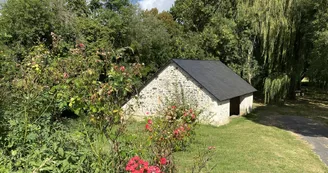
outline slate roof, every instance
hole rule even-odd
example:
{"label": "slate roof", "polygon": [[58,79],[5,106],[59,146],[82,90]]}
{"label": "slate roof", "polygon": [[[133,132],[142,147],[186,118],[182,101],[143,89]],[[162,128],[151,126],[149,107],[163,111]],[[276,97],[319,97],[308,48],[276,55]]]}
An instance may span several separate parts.
{"label": "slate roof", "polygon": [[190,60],[174,59],[171,61],[178,66],[205,89],[220,101],[228,100],[229,99],[258,91],[256,89],[234,72],[228,67],[219,61],[195,60]]}

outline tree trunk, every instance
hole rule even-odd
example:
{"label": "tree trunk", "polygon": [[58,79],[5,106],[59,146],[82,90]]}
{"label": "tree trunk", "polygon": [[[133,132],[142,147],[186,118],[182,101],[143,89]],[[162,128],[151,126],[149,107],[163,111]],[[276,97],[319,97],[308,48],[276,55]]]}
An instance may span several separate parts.
{"label": "tree trunk", "polygon": [[295,94],[297,82],[296,77],[296,75],[292,74],[290,81],[290,85],[288,93],[288,98],[292,100],[295,100],[296,99],[296,95]]}

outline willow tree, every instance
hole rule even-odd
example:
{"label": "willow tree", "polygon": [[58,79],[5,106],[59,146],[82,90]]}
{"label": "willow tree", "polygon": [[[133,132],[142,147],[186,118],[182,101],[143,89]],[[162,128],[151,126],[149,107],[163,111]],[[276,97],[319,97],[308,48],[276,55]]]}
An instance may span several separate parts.
{"label": "willow tree", "polygon": [[310,15],[313,12],[310,7],[310,0],[245,0],[239,6],[238,11],[242,12],[242,9],[247,9],[246,12],[252,14],[253,19],[248,19],[253,21],[252,24],[253,30],[256,34],[256,40],[254,46],[254,55],[263,68],[262,74],[264,87],[263,87],[266,98],[266,102],[275,101],[282,101],[288,96],[294,99],[294,93],[298,86],[304,73],[305,67],[309,58],[309,53],[312,46],[309,37],[310,33],[308,25],[311,20]]}
{"label": "willow tree", "polygon": [[[188,44],[180,44],[183,48],[188,47],[190,51],[183,49],[182,55],[188,55],[186,58],[219,59],[231,67],[244,78],[256,85],[258,89],[263,89],[266,96],[266,102],[277,101],[284,101],[286,97],[295,98],[295,89],[300,89],[300,83],[307,71],[311,61],[314,65],[313,56],[322,56],[313,54],[315,43],[318,48],[325,49],[324,39],[319,40],[320,36],[317,32],[322,31],[322,27],[318,29],[313,27],[314,16],[318,14],[320,7],[324,10],[323,6],[327,5],[327,0],[176,0],[175,5],[171,10],[171,12],[177,22],[183,27],[185,34],[182,40],[187,40]],[[196,48],[189,46],[190,34],[195,41]],[[325,69],[314,73],[326,74]],[[312,38],[318,38],[316,42]],[[321,32],[325,38],[326,34]],[[322,57],[318,64],[322,62]],[[324,19],[322,23],[326,23]]]}

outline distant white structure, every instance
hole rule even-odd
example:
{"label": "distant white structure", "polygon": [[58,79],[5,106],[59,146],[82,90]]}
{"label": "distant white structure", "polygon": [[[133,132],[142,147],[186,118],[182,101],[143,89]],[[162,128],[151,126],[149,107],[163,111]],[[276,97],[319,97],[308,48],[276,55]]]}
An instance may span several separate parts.
{"label": "distant white structure", "polygon": [[191,101],[197,104],[199,109],[203,111],[200,118],[213,125],[222,125],[228,123],[231,115],[243,115],[251,112],[253,101],[253,93],[257,90],[254,88],[220,61],[185,60],[174,59],[171,63],[157,73],[151,81],[146,85],[144,87],[136,97],[129,100],[123,107],[123,109],[127,115],[141,117],[145,117],[148,113],[156,115],[157,111],[163,108],[167,99],[174,99],[177,94],[181,94],[188,102]]}

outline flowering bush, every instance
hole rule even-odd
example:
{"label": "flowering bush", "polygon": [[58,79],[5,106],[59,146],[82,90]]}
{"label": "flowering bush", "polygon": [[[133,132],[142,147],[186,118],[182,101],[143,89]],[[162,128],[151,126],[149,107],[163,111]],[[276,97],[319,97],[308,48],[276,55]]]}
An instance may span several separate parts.
{"label": "flowering bush", "polygon": [[[39,172],[36,168],[45,169],[49,172],[119,172],[125,171],[125,164],[128,159],[137,153],[130,149],[135,146],[125,131],[125,124],[123,123],[121,107],[125,100],[135,89],[140,82],[143,66],[138,63],[129,63],[123,59],[124,54],[111,51],[112,55],[99,55],[95,52],[86,53],[89,45],[81,43],[74,48],[70,50],[65,57],[54,54],[54,50],[50,50],[44,45],[34,46],[21,62],[15,62],[12,67],[10,75],[5,79],[0,77],[0,87],[5,89],[8,93],[7,102],[13,103],[4,105],[7,113],[0,117],[5,127],[5,140],[0,139],[0,164],[9,169],[9,172]],[[65,129],[68,120],[61,115],[66,109],[80,117],[81,122],[75,122],[80,125]],[[119,53],[122,58],[118,61],[114,56]],[[74,127],[78,129],[76,133],[70,134]]]}
{"label": "flowering bush", "polygon": [[[161,171],[159,167],[157,166],[149,166],[149,164],[148,162],[141,159],[140,157],[136,156],[132,158],[131,158],[126,166],[126,171],[133,173],[161,173]],[[165,159],[164,157],[163,159]]]}
{"label": "flowering bush", "polygon": [[149,136],[149,147],[151,151],[154,162],[158,164],[163,172],[171,172],[175,170],[175,167],[173,162],[172,153],[176,151],[183,150],[189,145],[193,138],[195,133],[195,127],[197,124],[197,118],[200,112],[189,106],[181,105],[173,105],[164,109],[162,116],[155,117],[151,119],[147,119],[145,126],[145,130]]}

